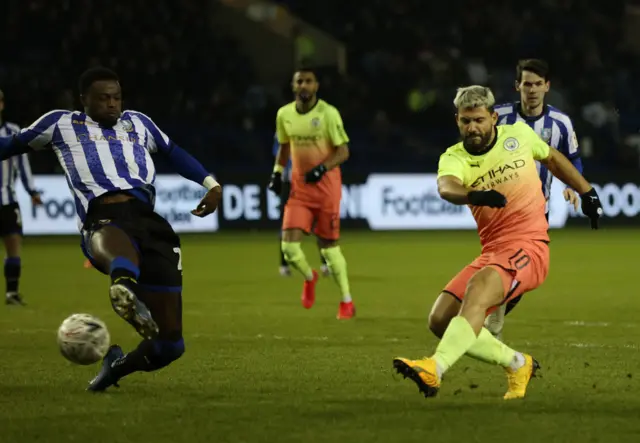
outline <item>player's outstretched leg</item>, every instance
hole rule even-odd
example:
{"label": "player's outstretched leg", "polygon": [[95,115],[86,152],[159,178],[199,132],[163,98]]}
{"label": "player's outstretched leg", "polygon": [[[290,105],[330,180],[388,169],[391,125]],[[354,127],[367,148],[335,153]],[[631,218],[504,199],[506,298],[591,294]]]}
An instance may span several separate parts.
{"label": "player's outstretched leg", "polygon": [[4,263],[4,273],[6,285],[6,295],[5,302],[9,305],[25,305],[24,301],[19,291],[19,282],[21,274],[21,261],[20,254],[21,250],[22,236],[18,233],[13,233],[3,237],[6,253],[6,257]]}
{"label": "player's outstretched leg", "polygon": [[158,332],[158,327],[148,309],[143,302],[139,300],[137,296],[139,271],[138,254],[128,235],[120,229],[110,224],[88,234],[88,251],[95,263],[99,266],[101,271],[109,274],[111,278],[111,284],[109,293],[113,309],[118,315],[132,325],[141,336],[148,339],[154,338]]}
{"label": "player's outstretched leg", "polygon": [[[534,375],[538,365],[532,357],[512,350],[491,335],[491,333],[482,327],[487,310],[501,303],[504,296],[502,277],[497,270],[491,267],[486,267],[476,273],[469,281],[459,315],[451,319],[433,356],[420,360],[411,360],[400,358],[394,359],[394,366],[398,372],[413,380],[425,396],[433,396],[437,394],[442,376],[462,355],[466,354],[486,362],[502,365],[507,371],[509,387],[504,399],[520,398],[524,396],[530,379]],[[448,293],[440,296],[448,297]],[[432,330],[437,329],[430,325]]]}
{"label": "player's outstretched leg", "polygon": [[100,372],[90,383],[87,390],[97,392],[101,392],[112,386],[118,387],[119,380],[135,372],[151,372],[164,368],[182,356],[185,350],[184,341],[182,335],[182,300],[180,292],[152,292],[144,291],[139,294],[140,299],[148,306],[159,327],[159,332],[157,338],[151,340],[145,339],[131,352],[124,354],[119,345],[112,345],[103,360],[103,364]]}
{"label": "player's outstretched leg", "polygon": [[331,271],[326,259],[322,253],[323,243],[322,241],[319,237],[317,240],[317,244],[319,252],[321,264],[321,269],[320,267],[321,272],[324,277],[327,277],[331,275]]}
{"label": "player's outstretched leg", "polygon": [[336,241],[319,239],[322,245],[321,252],[327,263],[334,279],[340,289],[342,297],[337,316],[338,319],[349,319],[355,316],[355,309],[350,292],[350,288],[347,269],[347,263],[339,245]]}
{"label": "player's outstretched leg", "polygon": [[283,234],[283,239],[281,247],[287,263],[302,274],[305,280],[301,297],[302,306],[308,309],[312,307],[315,301],[315,287],[318,280],[318,275],[316,271],[311,268],[307,261],[301,246],[301,242],[303,235],[303,231],[299,229],[286,229]]}

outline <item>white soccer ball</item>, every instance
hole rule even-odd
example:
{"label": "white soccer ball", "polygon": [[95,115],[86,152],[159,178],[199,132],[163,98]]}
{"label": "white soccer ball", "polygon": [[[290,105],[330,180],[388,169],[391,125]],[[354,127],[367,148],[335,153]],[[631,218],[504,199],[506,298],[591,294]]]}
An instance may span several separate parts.
{"label": "white soccer ball", "polygon": [[101,360],[108,350],[110,343],[110,335],[104,322],[90,314],[80,313],[78,314],[73,314],[64,320],[58,329],[57,338],[58,345],[61,353],[66,359],[73,363],[81,365],[87,365],[95,363]]}

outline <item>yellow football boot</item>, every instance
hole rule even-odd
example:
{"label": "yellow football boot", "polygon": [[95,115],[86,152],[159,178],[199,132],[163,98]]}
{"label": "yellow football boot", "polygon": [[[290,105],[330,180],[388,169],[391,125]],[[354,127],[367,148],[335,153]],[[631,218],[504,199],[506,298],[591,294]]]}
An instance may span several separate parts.
{"label": "yellow football boot", "polygon": [[434,397],[438,392],[440,385],[440,381],[437,375],[436,361],[432,358],[427,358],[420,360],[410,360],[398,357],[393,360],[393,365],[397,372],[405,377],[411,379],[418,387],[420,392],[426,397]]}
{"label": "yellow football boot", "polygon": [[539,364],[531,355],[523,354],[525,360],[525,364],[515,371],[507,367],[506,369],[508,381],[508,390],[503,398],[506,400],[522,398],[525,396],[526,390],[531,379],[531,378],[535,377],[536,371],[540,368]]}

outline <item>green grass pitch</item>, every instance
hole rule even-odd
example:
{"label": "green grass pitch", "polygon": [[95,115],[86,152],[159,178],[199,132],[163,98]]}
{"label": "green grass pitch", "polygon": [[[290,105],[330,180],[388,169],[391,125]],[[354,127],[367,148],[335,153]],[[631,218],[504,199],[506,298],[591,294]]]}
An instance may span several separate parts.
{"label": "green grass pitch", "polygon": [[[158,373],[137,373],[121,381],[121,388],[96,395],[83,391],[99,366],[73,366],[59,355],[54,335],[61,320],[73,312],[89,312],[107,321],[113,341],[128,349],[139,341],[135,333],[111,311],[107,296],[108,280],[93,270],[83,270],[78,238],[27,238],[24,245],[22,290],[29,305],[24,308],[0,306],[0,442],[12,443],[81,441],[94,443],[263,442],[277,443],[356,442],[632,442],[640,431],[640,321],[640,292],[638,288],[640,230],[552,230],[551,272],[544,286],[529,295],[506,321],[505,341],[517,349],[532,353],[542,363],[542,378],[534,379],[525,400],[505,402],[506,377],[501,369],[464,358],[448,373],[438,398],[424,399],[412,383],[392,374],[391,360],[396,356],[419,357],[433,351],[436,341],[425,328],[430,305],[448,280],[480,251],[474,232],[372,233],[344,232],[343,249],[348,261],[358,318],[342,323],[335,319],[339,298],[337,287],[328,278],[319,282],[317,303],[310,311],[300,307],[300,278],[282,279],[278,274],[276,233],[214,234],[207,236],[183,236],[185,357]],[[304,248],[314,266],[320,261],[310,238]]]}

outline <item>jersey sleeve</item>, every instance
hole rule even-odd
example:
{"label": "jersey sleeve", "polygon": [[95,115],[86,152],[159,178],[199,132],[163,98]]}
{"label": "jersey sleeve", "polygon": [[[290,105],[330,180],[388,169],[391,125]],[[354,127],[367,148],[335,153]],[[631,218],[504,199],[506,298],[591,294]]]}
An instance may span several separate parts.
{"label": "jersey sleeve", "polygon": [[276,118],[276,139],[279,144],[289,143],[289,137],[286,131],[285,124],[285,119],[283,115],[283,111],[282,109],[278,111]]}
{"label": "jersey sleeve", "polygon": [[328,135],[331,142],[333,146],[338,146],[345,145],[349,142],[349,138],[344,128],[344,125],[341,116],[339,112],[335,107],[331,107],[328,114],[329,115],[328,122]]}
{"label": "jersey sleeve", "polygon": [[460,158],[450,152],[446,152],[441,155],[439,160],[437,177],[453,176],[464,182],[465,177],[466,173],[466,166]]}
{"label": "jersey sleeve", "polygon": [[42,116],[29,126],[19,131],[15,136],[16,140],[20,143],[34,150],[43,150],[51,145],[53,138],[54,132],[61,117],[69,113],[69,111],[52,111]]}
{"label": "jersey sleeve", "polygon": [[151,118],[144,114],[139,112],[131,113],[140,120],[147,131],[149,136],[146,143],[147,150],[151,153],[155,153],[159,151],[169,154],[175,146],[171,139],[155,124]]}

